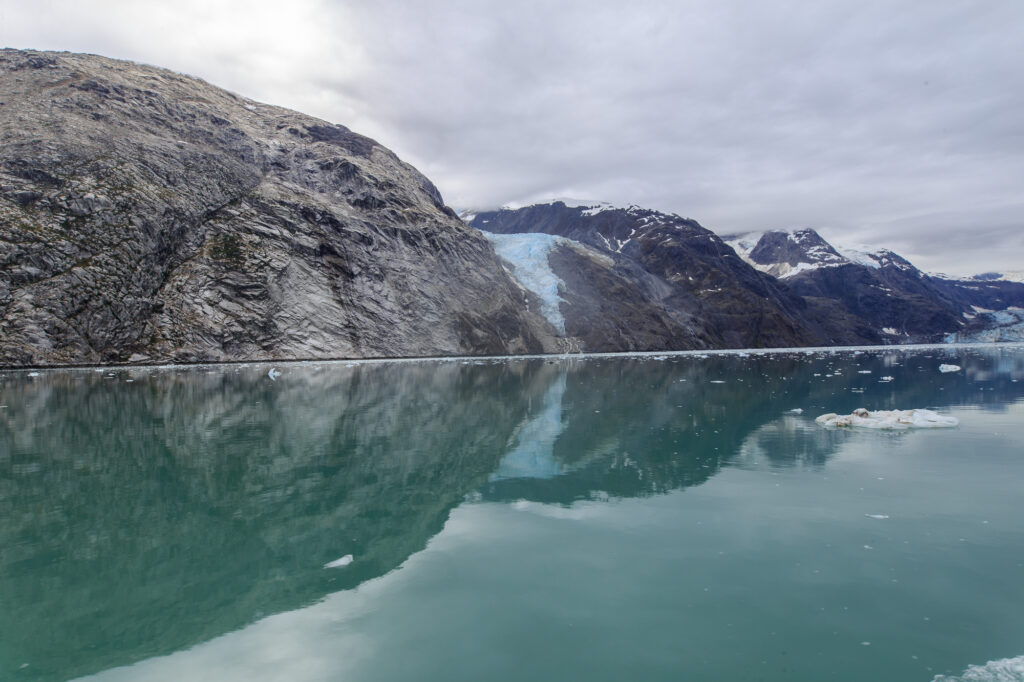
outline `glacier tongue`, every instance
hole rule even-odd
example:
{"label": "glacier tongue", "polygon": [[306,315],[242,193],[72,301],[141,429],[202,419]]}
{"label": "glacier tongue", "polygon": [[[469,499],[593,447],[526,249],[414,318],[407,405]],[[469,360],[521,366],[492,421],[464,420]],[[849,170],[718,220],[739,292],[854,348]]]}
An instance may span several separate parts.
{"label": "glacier tongue", "polygon": [[537,233],[499,234],[480,231],[491,243],[499,257],[511,265],[513,269],[512,274],[522,287],[537,295],[542,301],[541,313],[555,328],[561,335],[565,336],[565,321],[560,309],[561,298],[559,294],[560,287],[564,288],[564,283],[551,269],[548,260],[548,255],[555,246],[563,243],[570,244],[571,240],[553,235]]}

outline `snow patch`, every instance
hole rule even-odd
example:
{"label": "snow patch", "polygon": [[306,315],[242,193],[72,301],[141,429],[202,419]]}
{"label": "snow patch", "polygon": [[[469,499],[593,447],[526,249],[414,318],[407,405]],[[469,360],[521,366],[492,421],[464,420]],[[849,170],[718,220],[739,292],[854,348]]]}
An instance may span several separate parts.
{"label": "snow patch", "polygon": [[873,429],[884,429],[901,430],[911,428],[946,428],[958,426],[960,421],[953,417],[940,415],[927,409],[869,411],[864,408],[859,408],[849,415],[840,415],[831,413],[819,416],[815,421],[822,426],[835,427],[841,427],[850,426]]}
{"label": "snow patch", "polygon": [[876,255],[869,250],[863,247],[857,248],[835,245],[834,243],[834,247],[844,258],[853,263],[872,268],[877,269],[881,267]]}

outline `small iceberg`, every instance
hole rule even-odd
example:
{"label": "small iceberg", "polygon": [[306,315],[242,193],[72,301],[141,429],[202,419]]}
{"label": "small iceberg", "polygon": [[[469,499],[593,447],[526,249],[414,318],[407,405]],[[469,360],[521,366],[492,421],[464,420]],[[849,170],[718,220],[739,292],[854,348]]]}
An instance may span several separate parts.
{"label": "small iceberg", "polygon": [[952,364],[941,364],[939,367],[939,371],[942,373],[946,373],[957,372],[961,370],[961,366]]}
{"label": "small iceberg", "polygon": [[275,368],[271,368],[268,372],[267,375],[272,381],[276,381],[277,377],[281,376],[281,371]]}
{"label": "small iceberg", "polygon": [[942,428],[955,427],[959,425],[959,420],[953,417],[945,416],[926,409],[898,410],[883,410],[871,412],[864,408],[859,408],[849,415],[840,415],[833,413],[825,414],[816,418],[816,423],[828,427],[844,427],[849,426],[874,429],[888,429],[899,430],[913,428]]}
{"label": "small iceberg", "polygon": [[984,682],[988,681],[1001,682],[1024,682],[1024,656],[991,661],[983,665],[971,665],[959,676],[938,675],[933,678],[933,682]]}
{"label": "small iceberg", "polygon": [[354,559],[353,554],[349,554],[330,562],[324,564],[324,568],[337,568],[344,567],[352,563]]}

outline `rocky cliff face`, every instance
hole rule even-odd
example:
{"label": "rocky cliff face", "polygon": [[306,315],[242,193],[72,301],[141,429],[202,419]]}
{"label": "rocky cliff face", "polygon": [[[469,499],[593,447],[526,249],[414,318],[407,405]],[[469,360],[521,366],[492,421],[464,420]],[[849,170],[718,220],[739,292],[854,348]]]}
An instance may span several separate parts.
{"label": "rocky cliff face", "polygon": [[[812,345],[824,341],[819,328],[805,316],[806,303],[775,280],[746,264],[722,239],[692,220],[637,207],[569,206],[562,202],[474,214],[471,225],[498,235],[536,233],[556,235],[600,254],[610,265],[600,277],[595,270],[585,283],[580,281],[582,269],[571,265],[565,254],[548,257],[553,272],[560,278],[565,296],[566,329],[574,327],[586,350],[626,350],[633,338],[660,339],[668,328],[674,345],[655,345],[653,349],[723,347],[759,347]],[[615,331],[620,325],[607,323],[607,311],[601,308],[609,299],[609,292],[622,301],[619,308],[648,312],[633,316],[628,327],[632,335]],[[596,333],[596,324],[605,327]],[[686,329],[685,335],[673,330]]]}
{"label": "rocky cliff face", "polygon": [[523,306],[520,294],[484,238],[457,219],[428,180],[377,143],[335,124],[242,98],[201,81],[164,70],[87,55],[5,50],[0,51],[0,366],[116,361],[179,361],[513,353],[556,349],[550,324]]}

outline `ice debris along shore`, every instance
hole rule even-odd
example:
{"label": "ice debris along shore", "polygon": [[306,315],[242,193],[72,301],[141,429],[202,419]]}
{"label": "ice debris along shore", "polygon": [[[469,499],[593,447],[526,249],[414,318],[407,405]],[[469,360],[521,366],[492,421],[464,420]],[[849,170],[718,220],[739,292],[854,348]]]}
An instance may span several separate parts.
{"label": "ice debris along shore", "polygon": [[944,428],[959,426],[959,420],[953,417],[941,415],[926,409],[869,411],[864,408],[858,408],[848,415],[841,415],[830,413],[819,416],[815,421],[822,426],[837,427],[850,426],[874,429]]}

